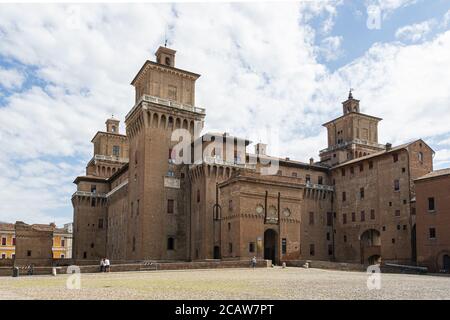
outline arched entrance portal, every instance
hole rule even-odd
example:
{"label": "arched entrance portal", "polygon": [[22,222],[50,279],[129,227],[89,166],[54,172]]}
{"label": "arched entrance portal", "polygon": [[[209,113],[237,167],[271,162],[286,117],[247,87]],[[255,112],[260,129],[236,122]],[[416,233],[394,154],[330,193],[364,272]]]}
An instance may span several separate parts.
{"label": "arched entrance portal", "polygon": [[277,237],[277,232],[272,229],[267,229],[264,233],[264,259],[268,260],[272,260],[272,263],[275,264],[277,263],[277,242],[278,244]]}
{"label": "arched entrance portal", "polygon": [[448,272],[450,272],[450,256],[448,255],[444,255],[443,258],[443,269],[447,271]]}
{"label": "arched entrance portal", "polygon": [[373,264],[380,259],[381,255],[381,244],[380,231],[373,229],[368,229],[361,234],[360,239],[361,264]]}

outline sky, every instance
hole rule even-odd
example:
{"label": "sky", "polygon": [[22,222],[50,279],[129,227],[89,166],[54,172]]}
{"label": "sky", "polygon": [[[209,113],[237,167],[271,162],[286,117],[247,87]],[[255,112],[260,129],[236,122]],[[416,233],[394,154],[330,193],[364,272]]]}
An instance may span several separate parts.
{"label": "sky", "polygon": [[318,151],[326,147],[326,131],[322,124],[342,114],[341,102],[345,100],[351,87],[355,98],[361,100],[361,112],[382,118],[379,136],[380,143],[398,144],[422,138],[435,150],[434,164],[436,169],[450,166],[450,0],[372,0],[354,1],[338,0],[301,2],[247,3],[52,4],[0,4],[0,221],[36,223],[55,222],[59,225],[72,221],[71,195],[75,191],[74,178],[85,173],[85,167],[94,152],[90,140],[98,130],[104,130],[104,121],[112,114],[122,121],[121,132],[125,131],[123,119],[134,103],[134,90],[130,83],[145,61],[155,59],[154,53],[167,37],[168,47],[177,50],[176,66],[202,75],[197,82],[196,105],[206,109],[205,131],[220,131],[267,143],[270,154],[307,162],[310,157],[318,158]]}

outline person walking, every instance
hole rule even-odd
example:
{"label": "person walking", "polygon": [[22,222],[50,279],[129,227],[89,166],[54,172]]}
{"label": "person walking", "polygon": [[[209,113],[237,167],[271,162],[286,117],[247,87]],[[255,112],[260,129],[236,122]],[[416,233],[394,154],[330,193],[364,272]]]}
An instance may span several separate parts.
{"label": "person walking", "polygon": [[257,262],[256,256],[254,256],[251,260],[251,262],[252,268],[256,268]]}
{"label": "person walking", "polygon": [[107,258],[106,257],[104,261],[105,267],[105,272],[110,272],[110,260]]}

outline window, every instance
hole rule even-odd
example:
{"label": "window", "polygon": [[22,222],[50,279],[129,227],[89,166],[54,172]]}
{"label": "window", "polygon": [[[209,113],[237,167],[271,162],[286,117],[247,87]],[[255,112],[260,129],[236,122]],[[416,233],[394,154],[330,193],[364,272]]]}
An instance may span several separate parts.
{"label": "window", "polygon": [[397,209],[395,212],[395,216],[397,217],[400,216],[401,212],[401,211]]}
{"label": "window", "polygon": [[395,244],[395,238],[392,238],[391,242],[392,240],[392,244]]}
{"label": "window", "polygon": [[173,149],[171,148],[169,148],[169,152],[168,157],[170,163],[172,159],[173,161]]}
{"label": "window", "polygon": [[401,228],[401,226],[399,225],[397,225],[397,230],[400,230]]}
{"label": "window", "polygon": [[249,245],[249,251],[250,253],[254,253],[255,251],[255,244],[254,242],[250,242]]}
{"label": "window", "polygon": [[114,147],[113,145],[113,148],[112,152],[114,156],[119,157],[120,153],[120,147],[115,145]]}
{"label": "window", "polygon": [[228,231],[232,230],[231,229],[231,224],[232,223],[228,222]]}
{"label": "window", "polygon": [[364,171],[364,165],[362,162],[359,166],[359,171],[362,172]]}
{"label": "window", "polygon": [[[169,99],[176,100],[177,98],[177,87],[170,85],[169,86],[168,91],[168,95]],[[170,65],[170,60],[167,56],[166,60],[166,64],[169,65]],[[169,59],[168,61],[167,63],[167,59]]]}
{"label": "window", "polygon": [[329,241],[330,241],[331,237],[329,232],[327,232],[326,235],[326,240]]}
{"label": "window", "polygon": [[197,193],[197,202],[200,202],[200,191],[198,188]]}
{"label": "window", "polygon": [[434,197],[430,197],[429,199],[428,197],[428,211],[435,211],[435,201]]}
{"label": "window", "polygon": [[1,254],[1,259],[6,259],[6,254],[4,253]]}
{"label": "window", "polygon": [[167,250],[174,250],[175,246],[175,242],[173,237],[169,237],[167,241]]}
{"label": "window", "polygon": [[138,199],[136,203],[136,216],[138,216],[140,212],[140,200]]}
{"label": "window", "polygon": [[174,213],[174,200],[172,199],[168,199],[167,202],[167,213],[171,214]]}
{"label": "window", "polygon": [[370,218],[371,220],[375,220],[375,211],[373,208],[370,213]]}
{"label": "window", "polygon": [[311,179],[310,175],[306,175],[306,184],[310,184],[311,183]]}
{"label": "window", "polygon": [[91,243],[90,247],[93,248],[94,248],[94,243]]}
{"label": "window", "polygon": [[346,224],[347,222],[347,214],[343,214],[343,224]]}
{"label": "window", "polygon": [[373,169],[373,161],[369,161],[369,169]]}
{"label": "window", "polygon": [[344,236],[343,239],[344,237],[344,242],[347,242],[347,236],[345,234]]}
{"label": "window", "polygon": [[83,252],[83,259],[86,259],[87,257],[87,252]]}
{"label": "window", "polygon": [[62,253],[60,256],[61,259],[64,259],[65,257],[64,253],[63,255]]}
{"label": "window", "polygon": [[231,200],[229,200],[228,205],[229,210],[232,211],[233,211],[233,201]]}
{"label": "window", "polygon": [[323,184],[323,178],[324,177],[320,176],[318,178],[318,184],[321,185]]}
{"label": "window", "polygon": [[61,247],[65,247],[65,239],[61,239]]}
{"label": "window", "polygon": [[16,244],[16,239],[14,236],[12,239],[12,245],[15,246]]}
{"label": "window", "polygon": [[327,212],[327,226],[332,226],[333,224],[333,217],[331,212]]}
{"label": "window", "polygon": [[403,225],[403,230],[407,230],[407,225]]}
{"label": "window", "polygon": [[96,203],[95,198],[91,198],[91,207],[95,207]]}
{"label": "window", "polygon": [[429,238],[431,239],[435,239],[436,237],[436,230],[433,226],[432,228],[429,228]]}
{"label": "window", "polygon": [[342,192],[342,201],[345,202],[346,200],[346,192]]}
{"label": "window", "polygon": [[364,199],[364,188],[360,188],[360,198],[363,199]]}
{"label": "window", "polygon": [[346,172],[345,174],[345,168],[342,168],[341,171],[341,175],[344,176],[345,176]]}
{"label": "window", "polygon": [[292,175],[292,177],[297,177],[297,173],[295,172],[293,172]]}
{"label": "window", "polygon": [[310,256],[314,256],[315,254],[315,248],[314,244],[310,244]]}
{"label": "window", "polygon": [[350,174],[354,174],[354,167],[352,167],[354,166],[350,167]]}
{"label": "window", "polygon": [[400,189],[400,181],[398,180],[394,180],[394,191],[399,191]]}
{"label": "window", "polygon": [[418,153],[418,158],[421,163],[423,163],[423,158],[424,160],[423,156],[423,153],[421,152]]}
{"label": "window", "polygon": [[92,193],[96,193],[96,185],[91,185],[91,191]]}
{"label": "window", "polygon": [[398,154],[394,154],[391,156],[393,156],[393,160],[394,164],[396,162],[398,162]]}
{"label": "window", "polygon": [[229,243],[228,248],[229,253],[231,254],[233,251],[233,247],[232,243]]}
{"label": "window", "polygon": [[364,222],[365,220],[365,211],[361,211],[361,222]]}
{"label": "window", "polygon": [[286,238],[283,238],[282,241],[282,254],[286,254],[287,250],[287,242]]}
{"label": "window", "polygon": [[328,255],[333,255],[333,248],[331,244],[328,244]]}
{"label": "window", "polygon": [[30,257],[32,256],[32,251],[31,250],[27,250],[27,256]]}
{"label": "window", "polygon": [[103,229],[103,219],[99,219],[98,222],[98,229]]}
{"label": "window", "polygon": [[113,126],[111,126],[111,132],[116,132],[116,128],[113,124]]}
{"label": "window", "polygon": [[386,226],[383,226],[382,229],[382,231],[386,231]]}
{"label": "window", "polygon": [[314,225],[314,212],[309,212],[309,225]]}
{"label": "window", "polygon": [[403,167],[402,169],[402,173],[405,173],[406,172],[406,168]]}
{"label": "window", "polygon": [[356,216],[355,212],[352,212],[352,222],[355,222],[356,220]]}
{"label": "window", "polygon": [[2,246],[6,246],[6,239],[7,241],[6,237],[2,237],[2,243],[1,241]]}
{"label": "window", "polygon": [[132,244],[132,251],[134,252],[136,248],[136,239],[133,235]]}

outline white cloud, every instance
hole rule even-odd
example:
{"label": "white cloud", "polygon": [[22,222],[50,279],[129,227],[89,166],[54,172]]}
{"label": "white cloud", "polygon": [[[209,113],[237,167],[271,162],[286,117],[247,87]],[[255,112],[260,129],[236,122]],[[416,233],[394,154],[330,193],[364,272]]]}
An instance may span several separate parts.
{"label": "white cloud", "polygon": [[396,38],[401,40],[405,40],[415,42],[417,42],[421,40],[425,40],[426,38],[431,32],[436,24],[436,20],[431,19],[426,21],[402,27],[397,30],[395,34]]}
{"label": "white cloud", "polygon": [[444,16],[442,20],[442,24],[441,24],[443,28],[445,28],[449,26],[450,26],[450,10],[448,10]]}
{"label": "white cloud", "polygon": [[343,38],[342,36],[331,36],[333,37],[328,37],[323,39],[319,48],[319,54],[320,54],[324,57],[326,61],[332,61],[337,59],[341,57],[343,53],[343,51],[341,47],[342,46]]}
{"label": "white cloud", "polygon": [[24,75],[20,72],[18,70],[12,69],[8,69],[2,68],[0,65],[0,86],[4,87],[6,89],[16,89],[21,87],[25,79]]}

